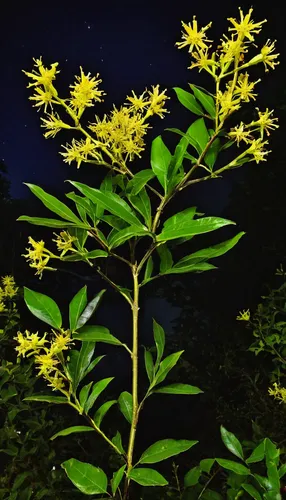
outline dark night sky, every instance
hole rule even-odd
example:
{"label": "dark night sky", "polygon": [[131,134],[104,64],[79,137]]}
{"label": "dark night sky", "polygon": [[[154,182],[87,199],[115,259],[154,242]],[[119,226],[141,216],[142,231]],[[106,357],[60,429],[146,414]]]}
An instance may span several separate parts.
{"label": "dark night sky", "polygon": [[[32,57],[42,56],[47,65],[58,60],[61,70],[59,80],[67,91],[81,65],[86,72],[99,73],[103,81],[100,87],[106,91],[105,103],[95,105],[94,112],[100,115],[112,108],[113,101],[117,106],[124,102],[126,95],[131,95],[131,89],[141,93],[146,86],[159,83],[161,88],[169,88],[168,95],[174,99],[167,101],[168,108],[175,110],[162,121],[158,116],[151,123],[155,135],[162,133],[164,128],[174,126],[183,128],[179,118],[187,116],[186,127],[192,118],[177,101],[171,87],[178,86],[188,89],[188,82],[202,83],[197,71],[187,69],[190,60],[185,49],[179,50],[173,45],[181,39],[181,19],[188,23],[196,13],[200,27],[213,20],[212,35],[217,42],[222,30],[226,32],[226,17],[238,17],[238,4],[247,11],[250,6],[254,6],[254,18],[257,22],[265,17],[269,20],[264,29],[267,38],[278,38],[278,48],[282,53],[285,36],[283,31],[284,21],[280,7],[282,2],[272,1],[271,6],[264,10],[260,3],[228,1],[181,2],[154,0],[128,2],[121,1],[98,2],[94,1],[76,2],[60,1],[56,2],[43,2],[25,1],[20,6],[13,1],[2,2],[0,25],[2,75],[0,84],[1,94],[0,156],[8,167],[12,196],[18,198],[27,196],[28,190],[22,182],[29,182],[51,188],[64,189],[63,181],[68,178],[77,178],[76,167],[64,164],[59,153],[60,139],[43,139],[39,116],[28,97],[32,93],[26,89],[27,79],[20,69],[32,70]],[[226,203],[231,190],[231,178],[217,182],[215,190],[213,186],[202,187],[202,196],[216,198],[216,207],[219,211]],[[82,170],[91,168],[83,165]],[[272,79],[273,72],[267,78]]]}

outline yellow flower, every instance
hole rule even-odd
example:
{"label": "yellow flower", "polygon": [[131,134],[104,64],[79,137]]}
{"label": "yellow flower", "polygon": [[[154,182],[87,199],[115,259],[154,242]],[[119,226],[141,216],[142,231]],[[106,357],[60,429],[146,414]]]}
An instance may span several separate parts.
{"label": "yellow flower", "polygon": [[52,110],[52,103],[57,103],[55,102],[57,101],[53,100],[54,96],[53,92],[47,89],[46,91],[45,87],[43,90],[41,87],[35,87],[35,93],[34,95],[29,97],[29,100],[35,101],[34,107],[39,107],[44,106],[44,111],[46,114],[47,108],[49,104]]}
{"label": "yellow flower", "polygon": [[67,152],[59,152],[64,158],[64,162],[71,164],[72,160],[77,162],[77,168],[79,168],[82,162],[88,162],[88,156],[95,158],[98,162],[102,161],[102,155],[98,149],[98,145],[97,141],[92,141],[90,137],[78,141],[73,139],[71,144],[67,144],[63,147]]}
{"label": "yellow flower", "polygon": [[15,286],[15,281],[13,276],[9,275],[2,277],[1,280],[4,287],[7,286]]}
{"label": "yellow flower", "polygon": [[144,89],[146,90],[138,97],[137,96],[133,90],[132,91],[133,97],[127,96],[127,101],[131,101],[129,103],[125,103],[125,104],[130,106],[129,109],[130,110],[137,112],[141,112],[150,104],[150,100],[145,95],[148,89]]}
{"label": "yellow flower", "polygon": [[18,289],[16,286],[14,278],[11,276],[6,276],[1,278],[3,288],[0,287],[0,299],[11,299],[17,295]]}
{"label": "yellow flower", "polygon": [[0,313],[6,312],[7,310],[5,303],[1,300],[0,301]]}
{"label": "yellow flower", "polygon": [[255,160],[257,164],[262,161],[266,161],[268,159],[264,158],[272,151],[268,150],[265,150],[264,147],[268,142],[269,141],[264,141],[260,138],[253,141],[252,142],[250,146],[247,150],[246,153],[248,154],[252,154],[253,156],[253,160]]}
{"label": "yellow flower", "polygon": [[59,363],[59,361],[55,358],[53,353],[48,351],[44,354],[40,354],[35,356],[35,362],[39,371],[38,376],[49,376],[52,372],[57,370],[57,368],[56,368]]}
{"label": "yellow flower", "polygon": [[218,91],[217,98],[220,107],[219,111],[219,115],[221,115],[221,120],[225,119],[226,117],[232,113],[240,108],[240,98],[236,97],[235,99],[234,97],[231,86],[229,86],[225,92]]}
{"label": "yellow flower", "polygon": [[160,94],[159,91],[159,85],[154,86],[153,84],[152,87],[152,91],[148,91],[150,103],[148,110],[146,114],[145,119],[150,115],[156,114],[158,115],[162,118],[164,118],[163,114],[161,113],[170,113],[164,108],[165,102],[166,100],[171,98],[167,96],[166,97],[165,93],[168,89],[164,89]]}
{"label": "yellow flower", "polygon": [[246,73],[244,74],[240,74],[237,81],[237,84],[234,90],[234,95],[241,97],[239,98],[248,103],[252,98],[254,101],[257,95],[253,93],[254,86],[259,82],[262,80],[260,79],[256,80],[258,81],[253,82],[249,82],[248,79],[249,75],[250,74]]}
{"label": "yellow flower", "polygon": [[55,375],[53,376],[46,376],[45,378],[50,382],[47,386],[51,386],[53,391],[57,390],[61,390],[60,391],[65,388],[65,380],[60,372],[56,371]]}
{"label": "yellow flower", "polygon": [[70,101],[71,107],[77,111],[80,116],[86,107],[94,106],[94,101],[102,102],[101,96],[106,95],[102,90],[98,90],[98,85],[103,81],[100,79],[96,79],[99,75],[98,73],[95,77],[91,77],[89,72],[86,76],[80,66],[81,75],[76,77],[76,82],[74,85],[70,85],[70,88],[72,88]]}
{"label": "yellow flower", "polygon": [[221,66],[228,65],[236,58],[242,55],[247,52],[247,47],[243,43],[243,41],[239,38],[234,38],[234,36],[230,39],[224,35],[225,39],[221,39],[221,46],[218,47],[221,53],[220,56],[220,60]]}
{"label": "yellow flower", "polygon": [[260,131],[261,139],[263,139],[264,133],[265,131],[268,137],[270,134],[269,130],[274,130],[275,128],[279,128],[279,125],[273,122],[279,121],[278,120],[278,118],[272,118],[271,116],[274,111],[274,110],[270,111],[267,107],[265,111],[266,112],[261,112],[258,107],[256,110],[258,111],[259,119],[255,121],[253,121],[250,125],[258,127]]}
{"label": "yellow flower", "polygon": [[234,27],[230,27],[228,31],[234,31],[242,41],[246,37],[251,43],[254,39],[251,33],[257,34],[260,33],[262,24],[266,22],[266,19],[258,23],[254,23],[251,19],[251,15],[253,11],[253,8],[250,8],[248,13],[244,16],[243,12],[241,8],[239,8],[240,16],[240,22],[233,18],[227,18]]}
{"label": "yellow flower", "polygon": [[279,64],[279,61],[276,61],[280,54],[279,53],[275,54],[272,53],[275,49],[275,45],[276,41],[272,42],[268,39],[266,43],[262,48],[260,54],[259,54],[253,58],[247,63],[248,65],[249,66],[257,64],[263,62],[265,69],[266,72],[270,71],[269,70],[267,66],[275,70],[275,66]]}
{"label": "yellow flower", "polygon": [[23,71],[28,77],[34,81],[27,86],[29,87],[43,85],[45,88],[45,90],[50,90],[56,96],[56,92],[52,84],[53,80],[55,80],[57,72],[58,73],[57,69],[58,63],[53,63],[49,69],[43,66],[42,57],[39,59],[33,59],[36,67],[31,73],[29,72]]}
{"label": "yellow flower", "polygon": [[249,143],[251,139],[251,135],[250,131],[245,130],[245,126],[243,122],[242,122],[238,125],[232,128],[228,135],[230,139],[234,139],[237,142],[238,146],[240,142],[243,141],[246,143]]}
{"label": "yellow flower", "polygon": [[52,114],[47,114],[48,118],[48,119],[41,118],[43,125],[40,125],[48,130],[44,133],[44,137],[47,138],[51,137],[55,137],[58,132],[63,129],[71,129],[72,127],[62,121],[57,113],[50,113]]}
{"label": "yellow flower", "polygon": [[39,338],[38,333],[32,334],[27,330],[26,330],[24,335],[19,331],[14,339],[15,340],[17,341],[19,345],[14,349],[18,352],[18,356],[22,356],[25,357],[25,356],[28,351],[32,351],[30,354],[37,352],[42,348],[44,347],[44,344],[48,341],[44,338],[46,337],[46,332],[42,338]]}
{"label": "yellow flower", "polygon": [[67,251],[71,250],[72,251],[76,251],[73,247],[73,242],[77,240],[77,238],[72,236],[66,231],[62,231],[61,233],[60,231],[60,236],[55,233],[56,238],[55,240],[51,240],[56,243],[58,251],[62,251],[60,256],[63,257]]}
{"label": "yellow flower", "polygon": [[45,248],[45,242],[42,240],[38,242],[34,241],[32,237],[29,237],[28,241],[32,248],[25,248],[29,252],[23,255],[29,263],[30,267],[35,268],[36,270],[36,275],[38,274],[41,278],[44,270],[57,270],[47,266],[48,263],[51,256],[55,258],[56,256],[52,254],[49,250]]}
{"label": "yellow flower", "polygon": [[199,72],[203,69],[204,69],[213,75],[218,64],[215,60],[215,53],[214,53],[210,56],[209,57],[208,50],[207,48],[204,52],[204,50],[198,50],[197,52],[193,52],[192,55],[197,62],[190,64],[192,65],[187,68],[192,70],[195,66],[199,68]]}
{"label": "yellow flower", "polygon": [[281,402],[286,403],[286,388],[282,387],[279,387],[277,383],[273,383],[273,388],[269,388],[268,391],[270,396],[272,396],[276,399],[280,400]]}
{"label": "yellow flower", "polygon": [[176,42],[175,44],[180,49],[186,46],[190,45],[189,52],[192,52],[194,48],[199,49],[207,49],[207,43],[211,42],[211,40],[207,40],[205,32],[211,27],[212,23],[211,22],[206,26],[199,31],[198,30],[198,26],[196,16],[193,17],[192,25],[190,22],[187,24],[181,21],[182,25],[186,33],[182,32],[182,36],[183,42]]}
{"label": "yellow flower", "polygon": [[238,320],[245,321],[249,321],[250,319],[250,310],[248,309],[246,310],[240,311],[238,316],[235,318]]}
{"label": "yellow flower", "polygon": [[69,330],[63,330],[63,329],[59,332],[55,332],[53,329],[54,337],[53,341],[51,344],[50,350],[49,350],[53,355],[68,349],[71,344],[73,344],[70,332]]}

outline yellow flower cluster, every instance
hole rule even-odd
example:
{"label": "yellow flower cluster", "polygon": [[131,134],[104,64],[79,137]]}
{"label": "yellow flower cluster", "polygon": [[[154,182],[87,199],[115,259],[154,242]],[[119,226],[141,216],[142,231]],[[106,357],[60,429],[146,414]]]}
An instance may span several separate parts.
{"label": "yellow flower cluster", "polygon": [[15,348],[18,353],[18,356],[29,357],[33,355],[36,367],[38,370],[38,376],[41,376],[46,379],[54,390],[59,390],[64,393],[66,393],[65,389],[67,380],[68,380],[63,370],[60,370],[59,366],[61,363],[59,354],[68,349],[72,343],[71,335],[69,330],[60,329],[58,332],[52,330],[53,337],[51,341],[46,340],[47,332],[41,339],[37,333],[31,333],[26,330],[24,334],[19,331],[15,339],[19,345]]}
{"label": "yellow flower cluster", "polygon": [[245,321],[249,321],[250,319],[250,310],[248,309],[246,310],[240,311],[238,316],[235,318],[238,320]]}
{"label": "yellow flower cluster", "polygon": [[280,402],[286,403],[286,388],[277,385],[279,384],[275,383],[274,382],[273,387],[268,389],[269,395],[274,397],[275,399],[280,400]]}
{"label": "yellow flower cluster", "polygon": [[15,283],[14,277],[8,275],[1,278],[0,295],[0,313],[8,312],[7,311],[7,301],[11,300],[12,299],[17,295],[18,289],[18,288]]}

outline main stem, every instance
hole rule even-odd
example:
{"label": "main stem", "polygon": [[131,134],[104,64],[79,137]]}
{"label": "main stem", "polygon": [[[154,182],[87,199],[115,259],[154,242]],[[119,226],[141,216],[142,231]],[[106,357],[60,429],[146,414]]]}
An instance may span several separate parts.
{"label": "main stem", "polygon": [[[133,465],[133,457],[137,426],[139,413],[138,396],[138,323],[139,301],[139,286],[138,277],[139,271],[138,271],[137,263],[132,266],[133,282],[133,297],[132,308],[133,330],[132,362],[132,399],[133,405],[132,418],[129,439],[127,458],[127,477]],[[127,500],[130,480],[126,478],[124,489],[124,494],[123,499]]]}

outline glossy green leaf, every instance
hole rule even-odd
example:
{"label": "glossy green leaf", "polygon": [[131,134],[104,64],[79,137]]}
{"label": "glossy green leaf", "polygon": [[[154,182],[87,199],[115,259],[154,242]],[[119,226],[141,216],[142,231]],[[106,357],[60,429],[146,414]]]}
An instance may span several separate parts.
{"label": "glossy green leaf", "polygon": [[218,154],[220,150],[220,147],[221,143],[219,138],[216,138],[212,143],[208,149],[204,157],[204,161],[208,167],[212,170],[213,166],[214,166],[217,159]]}
{"label": "glossy green leaf", "polygon": [[229,220],[217,217],[207,217],[199,219],[186,221],[185,219],[180,223],[179,221],[176,227],[164,228],[162,232],[157,236],[157,241],[166,241],[182,237],[186,237],[193,236],[210,232],[231,224],[235,224],[234,222]]}
{"label": "glossy green leaf", "polygon": [[120,450],[122,454],[125,454],[125,451],[122,444],[122,440],[121,435],[119,431],[117,431],[115,436],[111,439],[112,443],[116,445],[119,450]]}
{"label": "glossy green leaf", "polygon": [[189,223],[193,219],[196,214],[196,207],[190,207],[188,208],[175,214],[166,220],[163,224],[163,230],[167,230],[174,229],[179,224],[185,224]]}
{"label": "glossy green leaf", "polygon": [[173,260],[171,252],[168,248],[166,244],[164,244],[156,247],[157,253],[159,254],[160,260],[160,273],[163,274],[171,268],[173,264]]}
{"label": "glossy green leaf", "polygon": [[34,396],[30,396],[23,399],[23,401],[31,401],[44,402],[56,404],[67,404],[68,402],[67,398],[65,397],[60,396],[56,396],[37,394],[32,395]]}
{"label": "glossy green leaf", "polygon": [[144,464],[148,464],[160,462],[171,457],[179,454],[188,450],[196,444],[198,443],[198,441],[165,439],[156,442],[145,450],[139,459],[138,463]]}
{"label": "glossy green leaf", "polygon": [[46,207],[51,211],[55,213],[64,219],[77,224],[80,223],[81,225],[81,220],[69,209],[70,208],[60,201],[55,197],[47,193],[40,187],[29,183],[23,183],[26,184],[35,196],[39,198]]}
{"label": "glossy green leaf", "polygon": [[96,412],[94,417],[93,419],[95,423],[99,428],[104,417],[110,408],[116,403],[117,403],[117,400],[112,400],[106,402],[102,405],[100,407]]}
{"label": "glossy green leaf", "polygon": [[217,269],[217,267],[209,263],[205,262],[197,262],[199,263],[195,263],[183,266],[180,265],[178,268],[175,264],[175,266],[165,272],[165,274],[182,274],[190,272],[194,272],[199,273],[211,270]]}
{"label": "glossy green leaf", "polygon": [[144,347],[144,359],[146,372],[150,383],[151,383],[154,377],[154,363],[152,353]]}
{"label": "glossy green leaf", "polygon": [[154,318],[153,319],[153,332],[157,353],[157,357],[155,365],[155,371],[157,371],[163,355],[165,346],[165,334],[164,330],[161,325],[160,325],[156,322]]}
{"label": "glossy green leaf", "polygon": [[77,329],[78,329],[85,325],[86,323],[94,313],[98,307],[101,300],[106,290],[104,289],[97,294],[96,295],[87,305],[80,316],[77,322]]}
{"label": "glossy green leaf", "polygon": [[54,440],[55,439],[58,437],[65,436],[75,433],[82,432],[93,432],[96,430],[91,427],[87,426],[73,426],[63,429],[63,430],[58,432],[51,437],[50,440]]}
{"label": "glossy green leaf", "polygon": [[69,351],[69,361],[67,365],[67,369],[69,374],[72,381],[74,390],[76,390],[79,384],[86,374],[86,370],[87,370],[91,362],[94,353],[95,347],[95,342],[83,342],[80,351],[75,350]]}
{"label": "glossy green leaf", "polygon": [[209,140],[210,140],[207,127],[206,126],[203,118],[199,118],[189,127],[187,136],[192,138],[199,144],[200,152],[201,153],[205,148]]}
{"label": "glossy green leaf", "polygon": [[[112,172],[109,171],[104,178],[100,185],[100,191],[106,193],[112,193],[113,189],[113,177]],[[103,216],[105,209],[104,205],[98,204],[97,204],[95,209],[96,217],[102,218],[101,217]]]}
{"label": "glossy green leaf", "polygon": [[[129,226],[127,222],[114,215],[104,215],[101,220],[105,222],[110,226],[115,229],[120,230],[124,229]],[[136,228],[138,229],[137,225]]]}
{"label": "glossy green leaf", "polygon": [[84,246],[89,235],[88,232],[88,230],[80,228],[74,227],[70,227],[69,229],[69,233],[71,236],[76,238],[76,240],[74,242],[75,247],[80,251],[82,252],[86,250],[85,249]]}
{"label": "glossy green leaf", "polygon": [[263,440],[252,452],[250,456],[246,459],[246,463],[249,464],[259,462],[263,460],[265,455],[265,440]]}
{"label": "glossy green leaf", "polygon": [[253,475],[254,477],[257,481],[261,487],[269,491],[270,491],[274,488],[273,487],[271,483],[267,477],[264,477],[255,473]]}
{"label": "glossy green leaf", "polygon": [[133,403],[132,396],[129,392],[125,391],[120,394],[118,401],[119,408],[121,412],[129,423],[133,422],[132,421]]}
{"label": "glossy green leaf", "polygon": [[177,363],[180,357],[184,351],[178,351],[180,352],[173,353],[168,356],[160,363],[158,371],[154,379],[152,386],[154,386],[162,382],[166,377],[171,370]]}
{"label": "glossy green leaf", "polygon": [[228,431],[221,425],[220,429],[221,435],[222,440],[227,449],[233,454],[242,460],[244,460],[244,456],[242,446],[241,444],[234,434]]}
{"label": "glossy green leaf", "polygon": [[154,267],[153,260],[152,256],[150,256],[147,261],[145,269],[143,282],[147,282],[152,276],[153,269]]}
{"label": "glossy green leaf", "polygon": [[[174,178],[177,173],[179,169],[181,169],[183,161],[185,158],[186,151],[189,145],[189,141],[185,138],[187,137],[182,137],[178,143],[175,149],[168,171],[168,178],[169,180],[174,179]],[[171,182],[170,182],[173,188],[175,183]],[[170,185],[169,187],[168,191],[169,189],[170,191]]]}
{"label": "glossy green leaf", "polygon": [[79,329],[74,333],[73,338],[86,342],[101,342],[114,345],[122,345],[121,341],[109,333],[109,331],[106,327],[95,325],[91,325],[89,326],[85,326]]}
{"label": "glossy green leaf", "polygon": [[127,222],[131,225],[143,226],[130,207],[121,197],[114,193],[108,192],[103,192],[97,189],[92,188],[84,184],[72,181],[68,181],[78,189],[94,203],[101,205],[105,209],[109,212],[119,217]]}
{"label": "glossy green leaf", "polygon": [[249,495],[249,496],[255,500],[262,500],[262,498],[260,494],[257,490],[253,485],[246,483],[244,483],[243,482],[242,487]]}
{"label": "glossy green leaf", "polygon": [[77,323],[80,316],[86,306],[87,302],[87,289],[86,284],[85,286],[81,288],[73,298],[70,303],[69,306],[69,318],[70,328],[73,332],[77,327]]}
{"label": "glossy green leaf", "polygon": [[286,464],[283,464],[278,470],[279,475],[280,479],[286,474]]}
{"label": "glossy green leaf", "polygon": [[114,378],[115,377],[110,377],[101,380],[95,383],[94,384],[91,391],[84,408],[85,412],[88,413],[93,406],[95,402],[100,395]]}
{"label": "glossy green leaf", "polygon": [[269,461],[273,461],[277,467],[278,463],[279,464],[280,451],[276,446],[269,438],[265,438],[265,450],[266,462]]}
{"label": "glossy green leaf", "polygon": [[130,471],[128,475],[128,478],[143,486],[165,486],[169,483],[168,482],[160,473],[153,469],[149,468],[135,468]]}
{"label": "glossy green leaf", "polygon": [[202,105],[212,119],[215,119],[216,115],[216,108],[214,99],[210,95],[196,87],[195,85],[191,84],[190,85],[190,86],[196,98]]}
{"label": "glossy green leaf", "polygon": [[32,290],[24,286],[24,299],[27,306],[31,313],[38,318],[44,322],[57,329],[61,328],[62,324],[62,320],[61,313],[55,301],[46,295],[40,293]]}
{"label": "glossy green leaf", "polygon": [[114,473],[113,472],[113,476],[111,480],[111,485],[113,497],[115,495],[118,488],[122,480],[126,468],[126,464],[124,464],[119,470]]}
{"label": "glossy green leaf", "polygon": [[[30,224],[48,227],[55,228],[59,228],[61,229],[75,226],[74,223],[60,220],[47,218],[33,217],[23,215],[18,218],[17,217],[17,221],[25,221],[30,223]],[[85,224],[80,221],[80,223],[77,223],[76,226],[82,228],[86,229],[90,229],[90,226]]]}
{"label": "glossy green leaf", "polygon": [[198,388],[198,387],[187,384],[177,383],[166,386],[160,387],[157,389],[153,391],[157,393],[168,394],[189,395],[195,395],[204,392]]}
{"label": "glossy green leaf", "polygon": [[133,195],[137,195],[149,181],[150,180],[155,177],[155,176],[154,172],[150,169],[144,169],[135,174],[133,178],[128,182],[126,190]]}
{"label": "glossy green leaf", "polygon": [[93,383],[92,380],[91,382],[83,387],[82,388],[79,394],[79,401],[82,408],[84,408],[88,397],[90,392],[91,387]]}
{"label": "glossy green leaf", "polygon": [[85,373],[84,377],[93,370],[96,365],[106,356],[104,355],[100,355],[102,356],[99,356],[92,361],[87,368]]}
{"label": "glossy green leaf", "polygon": [[89,495],[98,494],[107,492],[107,478],[104,472],[99,468],[95,467],[91,464],[79,461],[73,458],[71,458],[60,465],[65,471],[68,477],[75,486],[84,494]]}
{"label": "glossy green leaf", "polygon": [[214,462],[215,464],[215,459],[202,459],[200,462],[200,469],[208,474],[209,474],[211,469],[212,469]]}
{"label": "glossy green leaf", "polygon": [[[167,128],[164,130],[169,131],[170,131],[181,136],[187,140],[188,144],[190,144],[195,149],[198,154],[200,154],[201,150],[201,149],[198,142],[197,141],[193,136],[183,132],[179,129],[175,128]],[[185,153],[186,158],[187,157],[187,153]]]}
{"label": "glossy green leaf", "polygon": [[136,195],[128,195],[128,198],[130,202],[133,206],[140,214],[143,217],[144,221],[149,229],[151,229],[151,204],[150,199],[147,192],[145,188],[142,188],[139,193],[135,196]]}
{"label": "glossy green leaf", "polygon": [[201,115],[200,116],[204,115],[204,111],[200,105],[197,101],[193,94],[182,89],[178,87],[173,87],[173,90],[175,90],[178,99],[181,104],[190,111],[197,115]]}
{"label": "glossy green leaf", "polygon": [[201,500],[224,500],[222,496],[222,495],[215,491],[208,488],[209,489],[205,490],[201,498]]}
{"label": "glossy green leaf", "polygon": [[73,192],[71,192],[64,195],[66,196],[66,197],[72,200],[76,203],[77,209],[80,207],[89,215],[92,222],[95,223],[94,212],[95,211],[91,210],[91,206],[89,202],[89,200],[84,197],[77,195]]}
{"label": "glossy green leaf", "polygon": [[195,485],[198,484],[200,477],[202,472],[199,466],[195,466],[197,467],[194,467],[187,472],[184,477],[184,484],[185,488],[187,488]]}
{"label": "glossy green leaf", "polygon": [[18,489],[23,484],[27,477],[31,476],[31,472],[27,471],[28,472],[23,472],[17,475],[14,481],[13,482],[12,491],[14,491]]}
{"label": "glossy green leaf", "polygon": [[215,458],[216,462],[222,467],[228,470],[230,470],[234,472],[239,475],[246,475],[250,474],[250,470],[248,468],[241,464],[230,460]]}
{"label": "glossy green leaf", "polygon": [[138,226],[130,226],[126,228],[112,234],[111,236],[107,238],[109,248],[112,249],[116,248],[123,244],[127,241],[134,237],[139,236],[147,236],[148,232],[146,228],[141,228],[143,229],[138,228]]}
{"label": "glossy green leaf", "polygon": [[167,188],[167,180],[168,170],[172,157],[170,152],[166,145],[165,145],[161,136],[157,136],[152,142],[151,149],[151,166],[154,173],[158,179],[160,183],[166,192]]}

